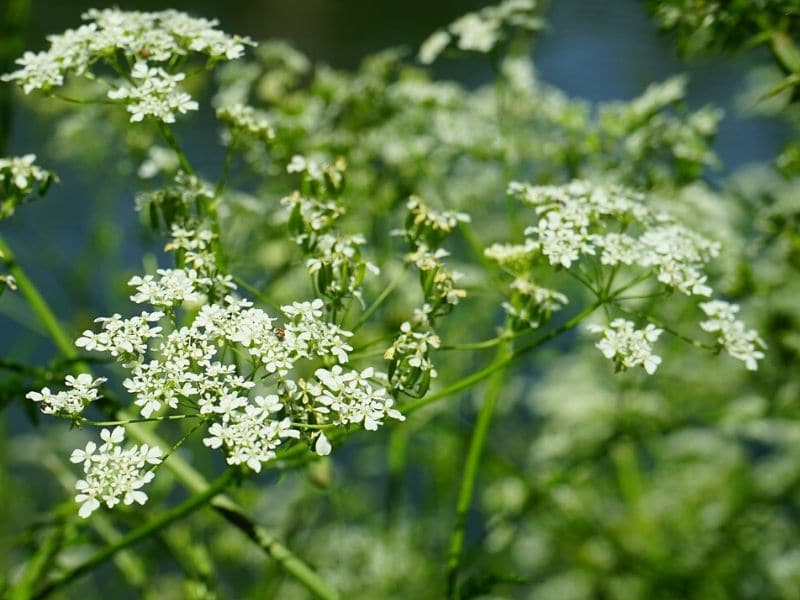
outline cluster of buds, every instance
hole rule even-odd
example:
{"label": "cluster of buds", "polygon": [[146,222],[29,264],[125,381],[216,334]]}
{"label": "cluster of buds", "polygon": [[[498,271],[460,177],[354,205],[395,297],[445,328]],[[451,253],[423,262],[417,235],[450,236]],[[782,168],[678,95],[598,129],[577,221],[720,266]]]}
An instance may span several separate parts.
{"label": "cluster of buds", "polygon": [[289,209],[288,222],[289,233],[305,255],[306,267],[317,295],[330,300],[330,309],[334,312],[344,309],[346,299],[354,298],[363,303],[361,287],[367,272],[378,273],[378,268],[362,256],[361,248],[367,241],[362,235],[344,235],[337,231],[336,226],[339,218],[346,213],[339,197],[344,190],[346,162],[341,158],[331,164],[322,163],[296,155],[287,167],[288,172],[302,174],[301,189],[282,200],[282,204]]}
{"label": "cluster of buds", "polygon": [[212,207],[214,200],[214,191],[210,186],[193,175],[178,171],[172,183],[164,187],[145,193],[139,194],[136,198],[136,207],[139,212],[147,215],[151,228],[155,231],[162,231],[162,226],[168,233],[174,225],[183,225],[193,219],[201,219]]}
{"label": "cluster of buds", "polygon": [[530,328],[536,329],[549,320],[554,312],[561,310],[568,302],[568,298],[563,294],[554,290],[537,285],[525,277],[518,277],[511,284],[511,294],[509,300],[502,304],[505,311],[510,318],[510,326],[513,332]]}
{"label": "cluster of buds", "polygon": [[31,153],[20,157],[0,158],[0,221],[13,215],[17,206],[30,200],[43,196],[52,182],[58,180],[54,174],[41,168],[35,164],[36,156]]}
{"label": "cluster of buds", "polygon": [[423,297],[422,307],[414,310],[414,320],[403,322],[400,333],[383,357],[390,362],[388,370],[390,382],[395,389],[412,396],[421,397],[426,393],[437,373],[429,354],[440,346],[440,339],[433,328],[437,319],[449,313],[466,295],[466,290],[457,287],[456,282],[461,278],[461,274],[448,268],[441,260],[450,254],[440,246],[446,237],[461,223],[468,223],[471,219],[466,213],[434,210],[420,197],[412,196],[407,203],[407,211],[403,230],[399,231],[412,249],[406,256],[406,261],[418,269]]}

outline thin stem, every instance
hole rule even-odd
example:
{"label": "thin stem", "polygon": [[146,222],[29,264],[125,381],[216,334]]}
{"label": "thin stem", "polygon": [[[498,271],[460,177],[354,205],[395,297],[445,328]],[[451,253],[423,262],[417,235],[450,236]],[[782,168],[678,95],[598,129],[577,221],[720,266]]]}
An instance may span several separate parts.
{"label": "thin stem", "polygon": [[251,539],[280,565],[285,571],[293,576],[311,592],[323,600],[337,600],[340,596],[331,588],[308,566],[264,529],[255,523],[243,512],[241,508],[226,497],[222,496],[212,501],[212,506],[230,522],[235,524]]}
{"label": "thin stem", "polygon": [[203,416],[199,414],[177,414],[175,415],[165,415],[160,417],[142,418],[136,418],[124,420],[96,421],[88,419],[82,419],[80,422],[81,425],[87,425],[103,427],[122,426],[133,423],[156,422],[178,420],[189,418],[200,418]]}
{"label": "thin stem", "polygon": [[240,277],[236,275],[232,275],[233,279],[235,283],[247,291],[260,301],[269,306],[281,314],[284,314],[280,306],[269,298],[257,288]]}
{"label": "thin stem", "polygon": [[214,198],[216,199],[220,197],[226,185],[234,156],[234,150],[236,143],[236,136],[232,134],[232,137],[226,151],[222,171],[214,192]]}
{"label": "thin stem", "polygon": [[65,332],[55,315],[34,284],[28,277],[24,270],[17,264],[14,254],[0,235],[0,252],[4,256],[3,260],[6,264],[8,272],[16,279],[18,290],[26,299],[32,310],[44,326],[61,354],[70,359],[77,358],[78,354],[70,338]]}
{"label": "thin stem", "polygon": [[164,465],[168,458],[172,455],[203,425],[202,421],[196,424],[166,451],[163,456],[161,462],[150,467],[149,471],[153,472],[157,470],[160,466]]}
{"label": "thin stem", "polygon": [[652,323],[677,338],[697,348],[714,351],[718,349],[717,345],[705,344],[699,341],[689,337],[679,332],[659,319],[649,314],[645,314],[625,308],[615,301],[614,306],[624,313]]}
{"label": "thin stem", "polygon": [[566,273],[574,278],[582,284],[597,297],[601,297],[597,290],[588,282],[584,276],[580,275],[571,269],[565,269]]}
{"label": "thin stem", "polygon": [[235,473],[231,470],[227,470],[222,476],[212,483],[202,492],[194,495],[158,517],[134,529],[114,543],[107,546],[77,565],[69,569],[60,576],[46,585],[32,597],[37,600],[43,598],[76,579],[112,557],[119,551],[155,534],[170,524],[187,515],[210,501],[232,483]]}
{"label": "thin stem", "polygon": [[55,92],[49,92],[52,96],[58,99],[69,103],[85,105],[121,105],[122,103],[116,101],[101,99],[84,99],[74,98]]}
{"label": "thin stem", "polygon": [[386,286],[376,299],[364,312],[359,320],[350,331],[355,333],[359,328],[363,326],[404,278],[408,269],[408,264],[406,264],[400,274],[391,282]]}
{"label": "thin stem", "polygon": [[528,331],[521,331],[517,332],[504,334],[494,338],[480,341],[449,345],[443,345],[438,349],[442,351],[461,351],[487,349],[498,345],[506,341],[512,340],[519,337],[531,333]]}
{"label": "thin stem", "polygon": [[178,143],[172,130],[168,125],[161,121],[159,121],[159,129],[167,143],[177,156],[182,169],[187,173],[194,176],[196,173],[194,169],[189,162],[187,157]]}
{"label": "thin stem", "polygon": [[450,395],[474,385],[488,377],[498,370],[502,369],[548,341],[575,327],[599,307],[602,303],[598,301],[589,306],[567,322],[527,345],[523,346],[501,360],[494,362],[483,369],[472,374],[430,395],[406,404],[402,406],[403,412],[409,414]]}
{"label": "thin stem", "polygon": [[[492,375],[471,438],[457,501],[455,519],[448,552],[446,589],[448,598],[459,598],[458,577],[462,560],[467,517],[471,505],[481,458],[485,447],[489,429],[495,409],[504,381],[504,367],[496,370]],[[509,363],[503,361],[512,355],[510,342],[506,342],[497,352],[496,362],[503,362],[506,367]]]}

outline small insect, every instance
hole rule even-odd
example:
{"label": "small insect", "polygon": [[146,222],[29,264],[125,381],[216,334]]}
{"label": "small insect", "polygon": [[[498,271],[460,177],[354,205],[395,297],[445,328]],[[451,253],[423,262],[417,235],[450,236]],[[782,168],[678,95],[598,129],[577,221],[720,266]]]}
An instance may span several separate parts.
{"label": "small insect", "polygon": [[281,327],[277,327],[273,330],[276,338],[280,341],[284,341],[285,337],[285,329]]}
{"label": "small insect", "polygon": [[152,54],[150,50],[146,48],[141,48],[138,52],[139,59],[140,58],[145,59],[149,58]]}

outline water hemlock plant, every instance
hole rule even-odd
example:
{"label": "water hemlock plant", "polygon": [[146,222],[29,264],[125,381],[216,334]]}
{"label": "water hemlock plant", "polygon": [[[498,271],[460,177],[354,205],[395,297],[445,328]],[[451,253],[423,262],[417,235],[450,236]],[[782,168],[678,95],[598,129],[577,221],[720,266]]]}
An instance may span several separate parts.
{"label": "water hemlock plant", "polygon": [[[0,218],[11,224],[29,201],[45,202],[57,177],[33,152],[52,157],[67,144],[76,170],[97,164],[96,136],[120,149],[110,160],[125,164],[139,191],[128,205],[156,250],[140,272],[126,274],[128,300],[115,296],[109,316],[67,318],[40,290],[5,239],[0,241],[0,305],[12,295],[51,340],[57,356],[45,366],[1,358],[2,397],[62,422],[63,431],[44,423],[27,439],[75,499],[40,522],[0,587],[12,599],[73,593],[112,559],[123,577],[104,589],[134,589],[148,597],[419,598],[519,597],[524,598],[790,598],[800,583],[800,563],[785,516],[797,507],[797,372],[797,282],[797,179],[773,166],[711,184],[703,175],[722,166],[711,146],[723,113],[715,107],[687,108],[685,76],[653,83],[632,101],[588,104],[539,81],[531,59],[533,43],[545,26],[544,9],[533,0],[506,0],[444,24],[411,53],[393,49],[368,57],[354,73],[315,64],[287,44],[225,33],[217,22],[174,11],[89,10],[78,27],[49,37],[44,51],[24,53],[3,79],[54,130],[47,148],[0,159]],[[726,20],[745,16],[712,3],[698,26],[676,2],[648,2],[660,23],[689,45],[688,27],[703,26],[702,47],[733,45],[737,38]],[[211,99],[222,157],[217,174],[199,169],[182,136],[206,97]],[[793,70],[791,2],[763,8],[770,19],[746,21],[776,50],[780,65]],[[487,60],[492,83],[472,89],[433,76],[430,64],[467,58]],[[152,559],[138,554],[147,539],[178,573],[149,580]],[[758,524],[770,542],[752,545],[747,533]],[[791,108],[793,73],[780,93]],[[238,534],[251,539],[247,552],[234,551]]]}

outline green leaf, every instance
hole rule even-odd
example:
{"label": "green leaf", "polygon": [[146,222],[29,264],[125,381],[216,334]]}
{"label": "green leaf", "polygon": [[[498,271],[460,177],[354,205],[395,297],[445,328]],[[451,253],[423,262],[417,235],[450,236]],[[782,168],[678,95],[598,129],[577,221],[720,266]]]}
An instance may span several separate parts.
{"label": "green leaf", "polygon": [[779,32],[775,32],[772,36],[772,48],[776,56],[785,68],[792,73],[800,73],[800,51],[791,39],[786,34]]}

